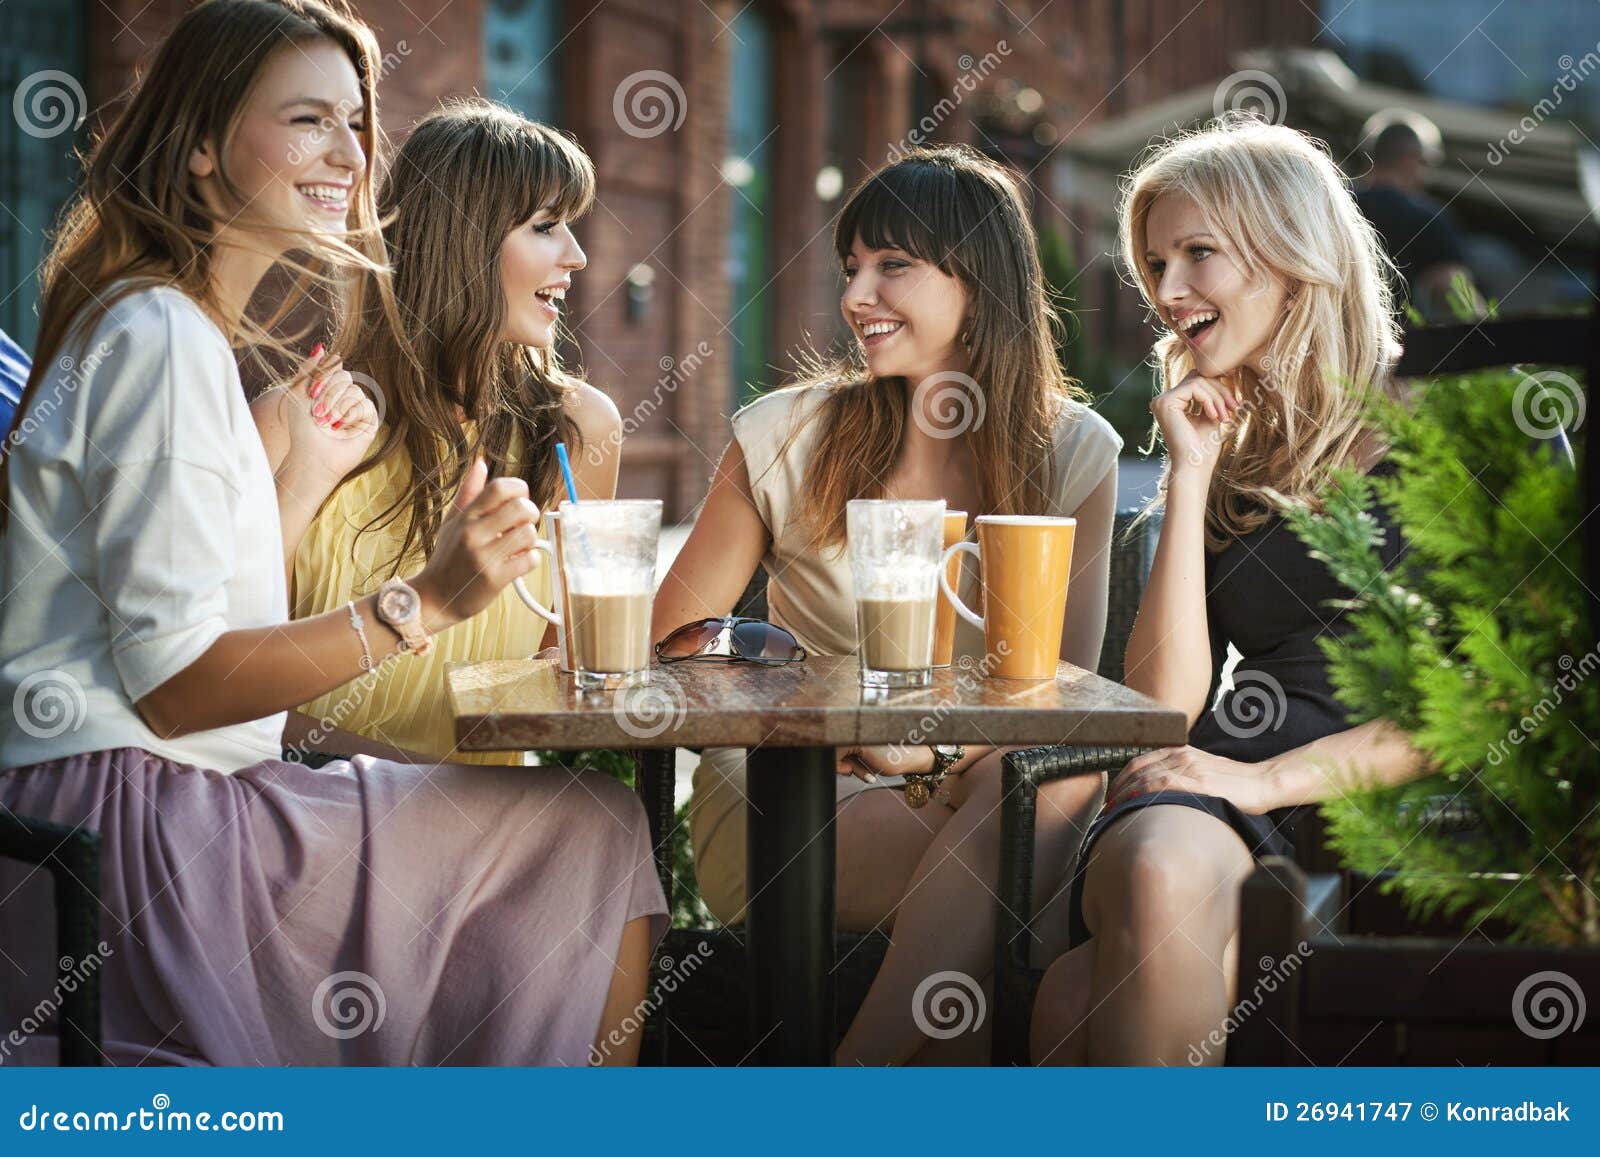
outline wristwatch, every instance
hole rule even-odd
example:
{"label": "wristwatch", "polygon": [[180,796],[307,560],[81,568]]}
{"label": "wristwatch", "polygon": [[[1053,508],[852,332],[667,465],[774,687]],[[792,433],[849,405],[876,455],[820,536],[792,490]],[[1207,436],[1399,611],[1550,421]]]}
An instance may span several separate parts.
{"label": "wristwatch", "polygon": [[414,588],[401,579],[395,578],[382,583],[377,593],[376,613],[381,620],[401,637],[401,649],[417,656],[426,655],[433,646],[433,639],[421,625],[421,599]]}
{"label": "wristwatch", "polygon": [[964,746],[947,744],[933,744],[931,748],[934,759],[933,770],[925,773],[907,773],[904,777],[906,803],[913,808],[920,808],[926,805],[952,766],[959,762],[966,754]]}

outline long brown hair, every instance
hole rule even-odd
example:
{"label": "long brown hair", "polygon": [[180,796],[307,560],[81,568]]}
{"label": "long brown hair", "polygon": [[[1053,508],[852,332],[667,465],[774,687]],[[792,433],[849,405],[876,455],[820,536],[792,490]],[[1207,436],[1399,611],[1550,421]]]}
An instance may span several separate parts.
{"label": "long brown hair", "polygon": [[[970,298],[963,340],[970,348],[969,375],[981,392],[979,399],[949,399],[957,405],[983,406],[983,418],[964,433],[982,468],[978,478],[982,514],[1040,514],[1049,508],[1045,479],[1054,425],[1068,401],[1087,401],[1087,394],[1065,374],[1055,352],[1061,322],[1046,293],[1034,229],[1020,189],[1020,179],[999,164],[965,147],[920,148],[869,175],[853,192],[837,219],[833,244],[842,265],[858,238],[874,250],[894,246],[960,280]],[[908,383],[903,378],[877,379],[868,372],[860,349],[853,348],[832,362],[811,365],[804,382],[829,391],[815,418],[823,426],[807,470],[798,514],[821,546],[844,542],[846,504],[850,499],[880,497],[898,454],[908,418]]]}
{"label": "long brown hair", "polygon": [[[254,86],[271,55],[290,46],[327,38],[348,54],[361,83],[364,123],[359,134],[368,163],[351,191],[351,216],[346,237],[293,233],[239,221],[231,227],[240,234],[261,236],[265,252],[280,253],[287,239],[307,259],[293,263],[298,281],[273,317],[261,324],[242,317],[235,337],[250,345],[282,346],[268,331],[314,284],[329,288],[332,301],[345,301],[345,273],[351,269],[382,270],[382,253],[369,175],[378,148],[376,98],[379,57],[374,33],[342,6],[311,0],[208,0],[183,16],[158,50],[138,89],[87,155],[82,187],[71,203],[41,272],[40,324],[33,365],[12,425],[19,426],[64,344],[76,333],[87,333],[115,302],[152,284],[179,288],[215,318],[223,314],[212,279],[214,215],[199,195],[188,167],[191,154],[208,143],[222,159]],[[230,204],[243,206],[247,199],[219,164],[218,179]],[[0,527],[5,524],[9,455],[0,464]]]}
{"label": "long brown hair", "polygon": [[[1199,205],[1216,232],[1236,248],[1246,272],[1259,277],[1272,270],[1292,289],[1259,374],[1253,366],[1241,366],[1231,382],[1246,400],[1241,419],[1221,446],[1207,497],[1205,539],[1212,552],[1269,521],[1285,501],[1319,508],[1332,468],[1347,465],[1368,431],[1362,418],[1370,390],[1398,397],[1390,372],[1400,350],[1381,242],[1322,143],[1295,130],[1238,114],[1156,145],[1125,185],[1119,213],[1122,259],[1150,308],[1165,319],[1158,300],[1158,280],[1145,257],[1147,219],[1157,198],[1171,191],[1188,195]],[[1176,385],[1195,367],[1183,341],[1166,326],[1153,351],[1165,389]],[[1168,473],[1145,515],[1164,503]]]}
{"label": "long brown hair", "polygon": [[589,210],[596,192],[593,165],[580,147],[566,136],[488,100],[466,99],[449,102],[417,124],[395,155],[379,196],[401,330],[371,309],[345,362],[372,377],[386,398],[386,437],[356,475],[402,453],[410,464],[410,482],[396,501],[367,522],[364,533],[407,515],[405,539],[392,565],[398,568],[417,544],[430,553],[441,522],[474,456],[482,455],[496,474],[517,470],[541,506],[556,498],[560,481],[554,445],[563,440],[576,455],[581,436],[566,407],[577,381],[563,372],[554,351],[506,342],[501,334],[509,312],[499,271],[500,250],[509,233],[543,209],[568,222]]}

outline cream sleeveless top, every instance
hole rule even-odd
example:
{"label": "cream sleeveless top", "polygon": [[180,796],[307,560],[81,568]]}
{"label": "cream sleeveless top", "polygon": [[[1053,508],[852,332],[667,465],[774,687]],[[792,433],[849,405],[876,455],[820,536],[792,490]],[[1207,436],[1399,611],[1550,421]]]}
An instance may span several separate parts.
{"label": "cream sleeveless top", "polygon": [[[448,663],[529,657],[538,651],[546,623],[527,608],[509,585],[485,611],[435,637],[435,645],[426,656],[403,656],[381,668],[375,678],[361,677],[300,708],[314,719],[384,742],[455,763],[521,764],[521,752],[466,753],[457,751],[453,720],[448,707],[444,676]],[[404,512],[388,525],[360,534],[361,529],[405,493],[411,478],[410,458],[403,451],[340,487],[307,531],[296,554],[293,587],[293,616],[298,619],[345,607],[346,602],[374,592],[394,572],[391,565],[404,539],[410,516]],[[548,568],[543,564],[523,579],[532,595],[548,606],[550,599]],[[419,571],[426,560],[413,543],[412,554],[396,572],[403,578]],[[381,430],[375,442],[381,444],[386,432]]]}
{"label": "cream sleeveless top", "polygon": [[[733,418],[733,434],[744,454],[756,506],[773,540],[762,565],[767,570],[769,619],[792,632],[808,652],[829,655],[854,654],[857,644],[853,584],[845,546],[819,547],[795,515],[806,471],[822,431],[818,412],[828,393],[819,386],[797,386],[774,391],[745,406]],[[1046,479],[1050,515],[1071,517],[1101,482],[1115,462],[1123,442],[1105,418],[1080,403],[1069,403],[1055,425]],[[985,651],[982,632],[958,617],[954,654],[980,660]],[[978,606],[976,566],[964,565],[960,592],[969,606]]]}

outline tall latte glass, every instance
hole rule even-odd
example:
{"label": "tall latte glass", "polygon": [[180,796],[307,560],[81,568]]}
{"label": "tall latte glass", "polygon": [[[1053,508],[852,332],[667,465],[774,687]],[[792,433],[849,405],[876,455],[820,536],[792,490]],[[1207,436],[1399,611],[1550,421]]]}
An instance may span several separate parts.
{"label": "tall latte glass", "polygon": [[891,688],[928,686],[932,676],[939,564],[943,546],[945,503],[941,500],[851,500],[847,506],[848,549],[855,592],[861,683],[865,687]]}
{"label": "tall latte glass", "polygon": [[544,539],[538,546],[552,561],[559,557],[561,604],[559,613],[538,603],[519,580],[516,585],[518,594],[531,609],[562,629],[566,648],[570,650],[576,685],[583,690],[613,688],[647,680],[650,654],[649,634],[662,506],[661,500],[593,500],[561,505],[559,528],[559,553]]}

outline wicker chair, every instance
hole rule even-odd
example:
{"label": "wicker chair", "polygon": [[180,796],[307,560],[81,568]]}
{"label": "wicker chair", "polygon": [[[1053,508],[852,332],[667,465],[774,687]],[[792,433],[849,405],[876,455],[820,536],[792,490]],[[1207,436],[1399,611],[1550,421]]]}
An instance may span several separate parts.
{"label": "wicker chair", "polygon": [[[52,958],[69,962],[62,972],[70,972],[74,963],[97,959],[100,936],[99,888],[101,842],[98,834],[42,821],[27,819],[5,812],[0,814],[0,857],[47,868],[53,879],[56,922],[56,951]],[[58,1061],[61,1066],[99,1066],[102,1062],[99,969],[87,969],[72,990],[62,984],[58,1020]]]}
{"label": "wicker chair", "polygon": [[[1030,956],[1036,936],[1032,931],[1034,830],[1039,785],[1076,776],[1113,773],[1148,748],[1133,746],[1049,746],[1009,751],[1002,760],[1001,864],[999,869],[991,1049],[992,1064],[1027,1064],[1029,1019],[1034,995],[1044,971],[1032,967]],[[1160,528],[1159,516],[1133,528],[1136,510],[1129,509],[1116,515],[1105,634],[1098,674],[1112,681],[1122,683],[1124,652],[1153,561]]]}
{"label": "wicker chair", "polygon": [[[1145,748],[1044,747],[1010,752],[1003,761],[1004,791],[998,944],[1021,946],[995,962],[995,1059],[1008,1061],[1019,1052],[1025,1056],[1028,1009],[1041,973],[1027,971],[1025,922],[1013,914],[1031,911],[1032,841],[1034,811],[1038,784],[1055,779],[1116,769]],[[1123,672],[1123,654],[1153,557],[1160,524],[1157,518],[1133,529],[1137,508],[1119,512],[1115,519],[1106,634],[1098,674],[1120,683]],[[670,901],[674,885],[671,866],[671,835],[674,813],[675,749],[636,752],[636,787],[646,807],[662,882]],[[884,934],[839,934],[839,1022],[846,1025],[888,948]],[[766,617],[765,572],[759,568],[737,604],[736,614]],[[659,955],[680,961],[696,941],[709,938],[704,930],[671,931]],[[729,998],[740,981],[734,970],[697,990],[727,1003],[726,1015],[737,1016]],[[659,1025],[647,1031],[654,1046],[648,1050],[653,1060],[665,1063],[665,1034]],[[737,932],[722,929],[711,935],[715,942],[738,949],[743,943]],[[650,1019],[666,1023],[663,1010]]]}

